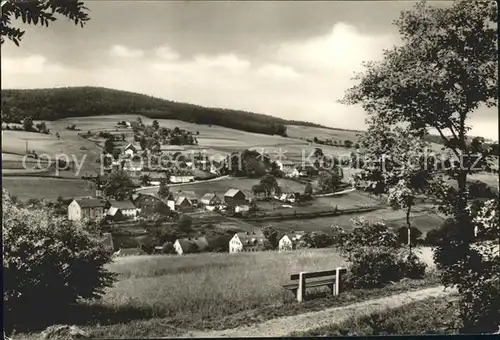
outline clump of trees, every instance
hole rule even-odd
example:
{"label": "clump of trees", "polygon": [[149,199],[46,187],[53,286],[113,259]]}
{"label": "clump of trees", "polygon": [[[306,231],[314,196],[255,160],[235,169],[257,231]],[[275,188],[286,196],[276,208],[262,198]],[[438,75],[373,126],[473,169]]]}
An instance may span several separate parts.
{"label": "clump of trees", "polygon": [[51,208],[40,206],[28,208],[19,207],[4,190],[2,199],[3,275],[5,321],[6,331],[26,329],[28,327],[44,326],[67,313],[71,306],[83,299],[97,298],[104,293],[104,289],[111,286],[115,276],[103,266],[111,261],[111,254],[101,245],[98,234],[80,223],[75,223],[56,216]]}
{"label": "clump of trees", "polygon": [[[431,129],[438,132],[445,150],[455,156],[448,162],[455,166],[431,172],[431,193],[436,199],[442,212],[452,216],[451,230],[435,249],[435,256],[442,273],[442,284],[458,287],[460,294],[459,306],[462,326],[461,331],[471,333],[486,333],[498,330],[498,305],[500,290],[492,288],[492,282],[498,282],[498,254],[485,257],[477,248],[471,247],[475,239],[473,217],[468,208],[468,197],[467,178],[469,174],[485,169],[492,153],[481,138],[468,139],[469,126],[468,119],[479,106],[493,107],[497,105],[498,95],[498,74],[496,70],[498,61],[497,20],[497,4],[493,1],[455,1],[452,6],[445,8],[435,8],[421,1],[413,10],[405,11],[395,23],[398,27],[403,43],[385,52],[383,60],[367,64],[364,72],[357,77],[357,84],[347,92],[343,102],[349,104],[361,104],[373,120],[382,120],[392,127],[403,126],[412,131],[413,136],[423,138]],[[407,179],[400,186],[399,205],[409,207],[415,183]],[[386,140],[387,130],[381,130],[376,133],[379,140]],[[456,188],[451,187],[445,182],[446,178],[456,181]]]}

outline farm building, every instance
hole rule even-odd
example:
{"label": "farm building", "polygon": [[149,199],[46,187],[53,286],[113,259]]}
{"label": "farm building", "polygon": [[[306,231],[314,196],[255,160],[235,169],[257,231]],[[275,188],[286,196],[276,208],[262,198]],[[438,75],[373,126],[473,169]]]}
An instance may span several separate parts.
{"label": "farm building", "polygon": [[181,197],[186,197],[191,203],[191,204],[195,206],[197,205],[199,200],[194,191],[179,191],[175,193],[172,195],[176,198],[183,196]]}
{"label": "farm building", "polygon": [[205,206],[207,210],[213,210],[218,206],[222,205],[223,203],[221,199],[214,193],[207,193],[201,198],[200,202]]}
{"label": "farm building", "polygon": [[295,232],[291,232],[284,235],[280,238],[278,245],[278,250],[281,251],[292,250],[296,248],[297,243],[305,234],[305,232],[301,231],[297,231]]}
{"label": "farm building", "polygon": [[110,209],[112,208],[120,210],[124,217],[135,219],[136,219],[138,212],[139,214],[139,209],[137,209],[133,202],[129,200],[124,201],[110,200],[109,201],[110,205]]}
{"label": "farm building", "polygon": [[297,178],[301,176],[301,174],[297,168],[293,167],[294,168],[285,168],[282,170],[286,178]]}
{"label": "farm building", "polygon": [[181,211],[191,211],[193,210],[193,206],[190,200],[187,198],[183,196],[178,196],[176,200],[175,201],[175,209]]}
{"label": "farm building", "polygon": [[241,190],[237,189],[230,189],[225,193],[224,197],[224,201],[228,206],[232,207],[248,205],[248,203],[246,195]]}
{"label": "farm building", "polygon": [[132,143],[130,143],[124,148],[123,153],[126,155],[131,158],[138,152],[137,146],[136,148]]}
{"label": "farm building", "polygon": [[106,200],[102,199],[83,198],[73,200],[68,206],[68,219],[74,221],[79,221],[83,218],[94,219],[98,219],[104,217],[106,209],[109,205],[109,204]]}
{"label": "farm building", "polygon": [[186,175],[182,176],[178,175],[172,175],[169,177],[169,181],[172,183],[186,183],[193,182],[195,179],[193,175]]}
{"label": "farm building", "polygon": [[117,221],[122,221],[126,219],[124,215],[120,209],[113,207],[111,207],[107,210],[106,217],[108,220]]}
{"label": "farm building", "polygon": [[147,255],[147,254],[143,249],[139,248],[122,248],[124,249],[120,249],[113,254],[113,256],[119,257],[124,256],[130,256]]}
{"label": "farm building", "polygon": [[170,206],[170,204],[166,201],[162,199],[156,194],[138,194],[138,197],[134,200],[134,204],[137,209],[141,212],[147,214],[152,214],[154,213],[156,209],[158,204],[162,203],[172,209]]}
{"label": "farm building", "polygon": [[293,162],[289,161],[278,161],[280,160],[276,161],[275,162],[278,167],[280,169],[278,170],[285,171],[285,169],[293,169],[295,168],[295,164]]}
{"label": "farm building", "polygon": [[240,252],[257,251],[258,246],[262,246],[265,240],[266,240],[262,232],[259,231],[255,232],[240,232],[235,234],[231,239],[229,243],[229,252],[232,253]]}
{"label": "farm building", "polygon": [[275,198],[283,202],[292,203],[297,202],[300,196],[300,193],[296,192],[296,193],[291,192],[293,193],[283,193],[280,195],[279,196],[275,196]]}
{"label": "farm building", "polygon": [[174,244],[173,247],[177,254],[181,255],[183,254],[194,253],[198,252],[198,246],[196,242],[194,240],[186,238],[182,238],[184,239],[177,239]]}

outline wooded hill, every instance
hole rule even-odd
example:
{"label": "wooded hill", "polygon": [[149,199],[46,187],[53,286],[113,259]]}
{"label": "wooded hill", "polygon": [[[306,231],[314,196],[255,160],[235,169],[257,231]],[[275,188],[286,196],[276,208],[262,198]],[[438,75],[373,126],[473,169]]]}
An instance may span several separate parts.
{"label": "wooded hill", "polygon": [[30,89],[22,90],[9,89],[1,91],[2,119],[12,116],[21,118],[29,116],[37,120],[53,120],[70,117],[78,117],[119,114],[139,114],[154,119],[175,119],[200,124],[211,124],[255,133],[286,135],[286,124],[323,127],[317,124],[305,122],[289,121],[267,115],[250,112],[217,108],[211,108],[190,104],[175,102],[142,94],[99,87],[69,87],[65,88]]}

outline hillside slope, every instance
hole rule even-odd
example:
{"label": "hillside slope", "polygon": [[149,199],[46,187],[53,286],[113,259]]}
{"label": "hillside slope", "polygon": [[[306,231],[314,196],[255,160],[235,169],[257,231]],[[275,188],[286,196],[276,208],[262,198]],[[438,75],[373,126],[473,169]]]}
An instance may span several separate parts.
{"label": "hillside slope", "polygon": [[12,89],[2,90],[2,115],[4,120],[9,114],[19,117],[31,116],[35,119],[46,120],[54,120],[62,118],[117,114],[140,114],[153,119],[175,119],[200,124],[211,124],[251,132],[282,135],[286,134],[286,124],[313,126],[321,126],[316,124],[304,122],[290,121],[267,115],[243,111],[217,108],[209,108],[196,105],[176,102],[136,93],[99,87],[68,87],[66,88],[57,88],[16,90]]}

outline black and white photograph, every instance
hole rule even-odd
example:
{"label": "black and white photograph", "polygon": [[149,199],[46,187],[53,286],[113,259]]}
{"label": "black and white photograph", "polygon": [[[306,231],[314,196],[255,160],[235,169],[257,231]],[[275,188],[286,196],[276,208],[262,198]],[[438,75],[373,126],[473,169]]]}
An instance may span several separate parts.
{"label": "black and white photograph", "polygon": [[196,0],[1,0],[1,105],[3,336],[9,340],[45,339],[331,337],[413,335],[500,335],[500,259],[498,111],[498,6],[494,0],[290,1]]}

